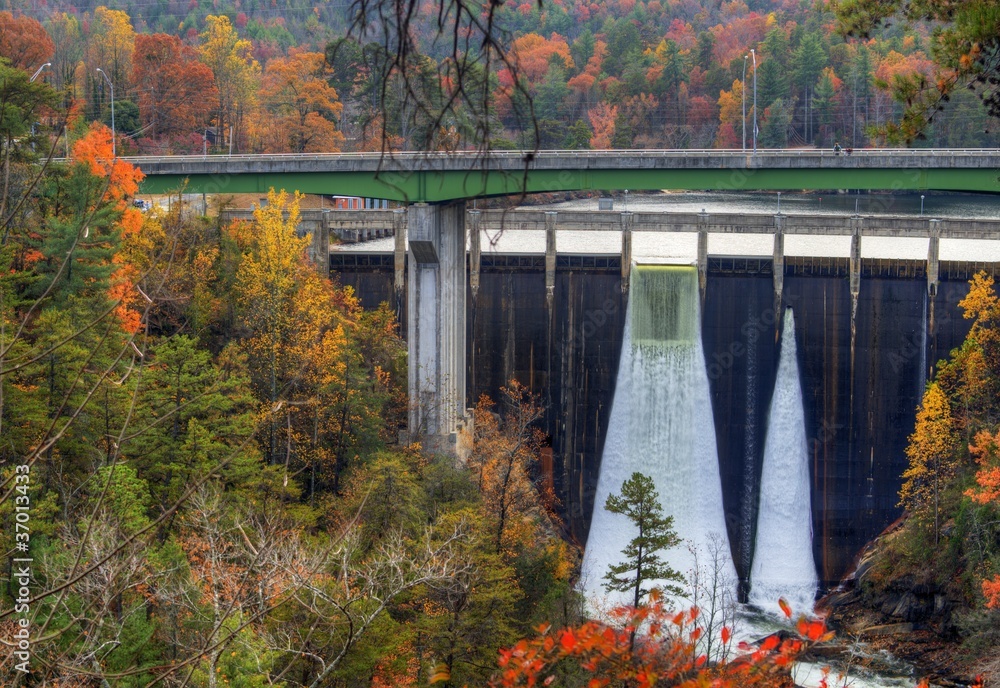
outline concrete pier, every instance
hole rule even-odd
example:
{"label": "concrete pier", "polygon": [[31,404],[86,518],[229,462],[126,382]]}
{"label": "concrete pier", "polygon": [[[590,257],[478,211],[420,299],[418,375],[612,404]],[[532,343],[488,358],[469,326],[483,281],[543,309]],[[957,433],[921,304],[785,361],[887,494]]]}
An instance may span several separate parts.
{"label": "concrete pier", "polygon": [[622,288],[623,293],[627,292],[629,288],[632,257],[632,231],[634,216],[632,212],[622,212],[621,217],[622,245],[621,250],[621,266]]}
{"label": "concrete pier", "polygon": [[394,287],[397,295],[402,294],[405,288],[406,248],[406,211],[403,209],[393,210],[392,223],[394,234]]}
{"label": "concrete pier", "polygon": [[860,293],[861,265],[861,244],[863,219],[859,216],[855,216],[851,218],[851,245],[849,263],[849,277],[850,293],[852,301],[852,316],[856,313],[858,297]]}
{"label": "concrete pier", "polygon": [[929,235],[927,269],[927,277],[928,295],[933,298],[937,293],[937,289],[939,282],[939,262],[941,227],[941,220],[932,218],[929,222]]}
{"label": "concrete pier", "polygon": [[781,321],[782,309],[782,298],[784,279],[784,226],[785,216],[779,214],[774,217],[774,241],[772,262],[774,299],[774,308],[776,316],[776,324]]}
{"label": "concrete pier", "polygon": [[469,282],[473,301],[477,297],[480,285],[481,257],[481,233],[480,229],[482,213],[476,209],[468,212],[469,226]]}
{"label": "concrete pier", "polygon": [[408,327],[409,393],[410,398],[409,429],[411,441],[420,441],[427,452],[449,454],[465,460],[471,450],[471,418],[466,411],[466,279],[465,203],[459,202],[445,205],[415,204],[408,209],[407,229],[409,237]]}
{"label": "concrete pier", "polygon": [[557,212],[551,211],[545,213],[545,236],[546,240],[545,259],[545,277],[546,299],[547,305],[551,309],[554,301],[556,256],[556,226]]}
{"label": "concrete pier", "polygon": [[708,214],[702,213],[698,217],[697,267],[700,297],[700,301],[703,307],[705,300],[707,284],[708,260]]}

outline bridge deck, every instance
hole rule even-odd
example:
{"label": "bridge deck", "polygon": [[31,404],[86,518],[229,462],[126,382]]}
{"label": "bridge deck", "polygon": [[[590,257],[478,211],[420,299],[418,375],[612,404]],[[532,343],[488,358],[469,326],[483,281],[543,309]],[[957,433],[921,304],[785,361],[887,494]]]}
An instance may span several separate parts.
{"label": "bridge deck", "polygon": [[828,150],[798,149],[794,150],[686,150],[493,152],[486,156],[475,153],[399,153],[384,157],[376,154],[268,155],[134,157],[125,159],[138,165],[148,177],[143,184],[144,193],[162,193],[185,186],[188,192],[223,193],[264,193],[270,188],[388,199],[409,202],[441,202],[487,196],[574,190],[820,190],[833,189],[938,190],[1000,192],[1000,149],[863,149],[839,156]]}

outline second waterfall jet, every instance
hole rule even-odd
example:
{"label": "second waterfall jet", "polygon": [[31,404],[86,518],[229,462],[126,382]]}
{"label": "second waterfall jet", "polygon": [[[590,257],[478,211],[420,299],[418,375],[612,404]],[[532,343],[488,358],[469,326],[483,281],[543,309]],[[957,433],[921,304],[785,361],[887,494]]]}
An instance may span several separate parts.
{"label": "second waterfall jet", "polygon": [[761,478],[757,532],[751,576],[750,603],[773,612],[778,612],[777,600],[784,597],[796,614],[813,612],[818,580],[813,553],[810,477],[803,400],[798,364],[793,312],[788,308],[784,317],[778,372],[770,408]]}

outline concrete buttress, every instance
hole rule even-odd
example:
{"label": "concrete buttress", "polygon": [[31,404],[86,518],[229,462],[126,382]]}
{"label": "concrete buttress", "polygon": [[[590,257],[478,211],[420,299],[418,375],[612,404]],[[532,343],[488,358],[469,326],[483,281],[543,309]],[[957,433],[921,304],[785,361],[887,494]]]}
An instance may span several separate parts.
{"label": "concrete buttress", "polygon": [[412,440],[421,442],[426,452],[452,455],[464,460],[471,449],[471,418],[466,409],[466,243],[464,202],[435,205],[419,203],[408,207],[407,227],[409,243],[408,315],[409,431]]}

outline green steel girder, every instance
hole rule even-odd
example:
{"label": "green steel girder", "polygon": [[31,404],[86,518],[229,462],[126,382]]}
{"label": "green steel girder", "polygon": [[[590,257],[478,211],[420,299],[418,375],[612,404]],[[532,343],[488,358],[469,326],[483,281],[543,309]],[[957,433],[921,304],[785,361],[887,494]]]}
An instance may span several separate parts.
{"label": "green steel girder", "polygon": [[142,183],[141,192],[153,194],[175,192],[183,185],[186,193],[265,193],[271,188],[302,192],[380,198],[406,202],[444,202],[477,197],[543,192],[590,190],[698,190],[715,191],[864,189],[868,190],[1000,192],[997,169],[988,168],[910,168],[873,169],[828,168],[678,169],[545,169],[514,172],[420,171],[411,173],[350,171],[207,174],[150,174]]}

